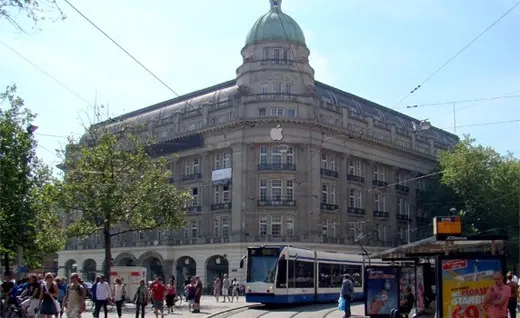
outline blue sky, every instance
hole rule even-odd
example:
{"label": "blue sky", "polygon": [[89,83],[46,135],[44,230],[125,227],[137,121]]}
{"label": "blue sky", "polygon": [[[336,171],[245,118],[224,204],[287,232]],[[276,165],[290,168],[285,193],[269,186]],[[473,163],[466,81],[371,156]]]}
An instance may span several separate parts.
{"label": "blue sky", "polygon": [[[316,72],[316,79],[389,107],[398,107],[400,111],[419,119],[428,119],[436,126],[453,132],[453,113],[451,104],[406,109],[406,105],[425,104],[483,98],[520,93],[520,6],[513,11],[403,103],[396,105],[411,90],[519,0],[397,0],[393,1],[357,0],[283,0],[282,10],[293,17],[303,29],[311,52],[311,64]],[[152,1],[130,0],[70,0],[74,5],[126,48],[177,92],[182,94],[234,78],[236,68],[241,64],[240,51],[244,44],[246,34],[257,18],[269,9],[269,0],[156,0]],[[39,23],[43,30],[28,35],[17,31],[4,20],[0,20],[0,39],[65,84],[93,105],[97,93],[97,103],[108,105],[111,117],[175,97],[64,3],[58,0],[68,18],[64,21]],[[69,134],[81,134],[81,120],[88,121],[86,113],[92,114],[92,107],[57,84],[21,58],[0,44],[0,87],[16,83],[28,107],[38,113],[39,154],[47,163],[54,164],[59,160],[54,153],[54,149],[63,147]],[[462,127],[473,124],[520,119],[519,96],[485,102],[458,103],[456,115],[457,135],[469,134],[483,144],[492,146],[504,154],[508,149],[519,156],[520,122],[486,126]]]}

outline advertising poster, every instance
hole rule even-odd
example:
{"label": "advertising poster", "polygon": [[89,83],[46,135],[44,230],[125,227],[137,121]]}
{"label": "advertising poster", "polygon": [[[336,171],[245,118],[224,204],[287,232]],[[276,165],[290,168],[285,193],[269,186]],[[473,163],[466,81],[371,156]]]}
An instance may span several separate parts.
{"label": "advertising poster", "polygon": [[419,264],[416,268],[416,299],[417,297],[416,304],[416,308],[420,311],[424,311],[425,309],[425,287],[424,270],[424,266],[420,265]]}
{"label": "advertising poster", "polygon": [[497,257],[486,257],[477,259],[440,259],[438,269],[440,272],[440,285],[441,299],[439,311],[442,317],[451,318],[488,318],[487,306],[483,304],[487,292],[489,288],[495,285],[493,278],[494,273],[503,270],[503,258]]}
{"label": "advertising poster", "polygon": [[412,296],[413,294],[415,299],[416,295],[416,278],[415,267],[402,267],[400,270],[399,286],[400,292],[400,300],[402,300],[406,299],[407,292],[407,288],[410,287],[412,290]]}
{"label": "advertising poster", "polygon": [[367,267],[365,270],[365,314],[372,317],[385,316],[390,316],[392,309],[398,308],[399,302],[399,267],[381,266]]}

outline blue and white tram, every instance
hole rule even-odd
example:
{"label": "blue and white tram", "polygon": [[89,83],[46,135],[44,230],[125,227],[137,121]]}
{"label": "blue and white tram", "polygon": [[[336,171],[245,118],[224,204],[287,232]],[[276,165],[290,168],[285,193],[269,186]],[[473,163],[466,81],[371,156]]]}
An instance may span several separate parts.
{"label": "blue and white tram", "polygon": [[[316,251],[288,246],[271,246],[249,247],[245,258],[247,266],[246,275],[246,302],[269,304],[276,304],[337,301],[344,274],[349,273],[355,285],[355,300],[363,300],[363,261],[360,255],[345,254]],[[244,262],[240,262],[242,268]]]}

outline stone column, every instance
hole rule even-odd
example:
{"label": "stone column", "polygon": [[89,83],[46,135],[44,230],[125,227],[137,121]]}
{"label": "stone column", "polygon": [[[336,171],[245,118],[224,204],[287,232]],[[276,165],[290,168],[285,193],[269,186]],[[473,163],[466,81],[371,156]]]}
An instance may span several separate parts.
{"label": "stone column", "polygon": [[211,207],[211,205],[213,202],[213,198],[212,194],[213,190],[212,179],[212,153],[208,152],[205,152],[202,157],[202,164],[201,171],[202,175],[201,198],[202,211],[201,216],[202,229],[200,229],[200,233],[201,237],[212,237]]}
{"label": "stone column", "polygon": [[242,204],[246,198],[244,191],[247,188],[246,175],[248,161],[246,147],[248,146],[243,142],[232,144],[232,192],[231,196],[232,200],[232,208],[230,224],[230,235],[233,241],[240,241],[242,234],[242,213],[243,209]]}

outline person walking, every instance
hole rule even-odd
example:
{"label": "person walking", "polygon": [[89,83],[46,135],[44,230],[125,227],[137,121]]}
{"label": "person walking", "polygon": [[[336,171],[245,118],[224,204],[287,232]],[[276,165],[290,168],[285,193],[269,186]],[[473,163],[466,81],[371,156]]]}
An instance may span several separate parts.
{"label": "person walking", "polygon": [[99,278],[99,282],[96,284],[95,291],[95,306],[94,317],[98,318],[100,313],[101,307],[103,307],[104,313],[104,318],[108,318],[108,310],[107,306],[111,293],[111,289],[109,285],[106,281],[104,276],[102,274]]}
{"label": "person walking", "polygon": [[160,312],[161,318],[164,318],[164,304],[166,292],[166,288],[163,283],[161,278],[156,278],[155,282],[152,287],[152,299],[154,308],[155,316],[158,317]]}
{"label": "person walking", "polygon": [[344,298],[345,304],[345,313],[344,318],[348,318],[351,317],[351,302],[353,297],[354,291],[354,285],[349,274],[345,274],[343,279],[340,293],[340,297]]}
{"label": "person walking", "polygon": [[239,297],[239,293],[240,287],[239,283],[236,278],[233,278],[232,285],[232,296],[231,294],[232,301],[236,296],[236,300],[238,303]]}
{"label": "person walking", "polygon": [[83,286],[79,282],[79,276],[77,273],[73,273],[70,278],[70,283],[67,288],[65,296],[63,300],[63,305],[67,318],[81,318],[81,314],[85,309],[85,300],[86,292]]}
{"label": "person walking", "polygon": [[507,276],[507,280],[506,284],[510,287],[511,291],[511,294],[508,303],[508,307],[510,318],[516,318],[516,314],[517,310],[519,294],[519,287],[518,283],[514,281],[514,277],[512,272],[509,272]]}
{"label": "person walking", "polygon": [[195,294],[193,308],[193,313],[200,313],[200,301],[202,296],[203,290],[203,284],[198,275],[196,275],[195,278]]}
{"label": "person walking", "polygon": [[226,302],[227,299],[230,303],[231,302],[233,301],[231,297],[230,296],[231,282],[229,279],[227,274],[224,274],[222,282],[222,290],[223,302]]}
{"label": "person walking", "polygon": [[148,303],[148,291],[144,280],[141,280],[134,296],[134,302],[136,305],[136,318],[139,318],[139,312],[141,312],[141,318],[145,318],[145,308]]}
{"label": "person walking", "polygon": [[112,292],[113,298],[115,302],[118,318],[122,318],[122,305],[123,307],[125,289],[121,278],[117,277],[115,280]]}
{"label": "person walking", "polygon": [[59,311],[61,311],[61,307],[58,311],[56,298],[58,294],[58,289],[54,282],[54,277],[50,272],[45,275],[44,283],[42,285],[42,293],[40,293],[39,302],[40,300],[40,308],[39,315],[43,318],[52,318],[52,316],[59,315]]}

